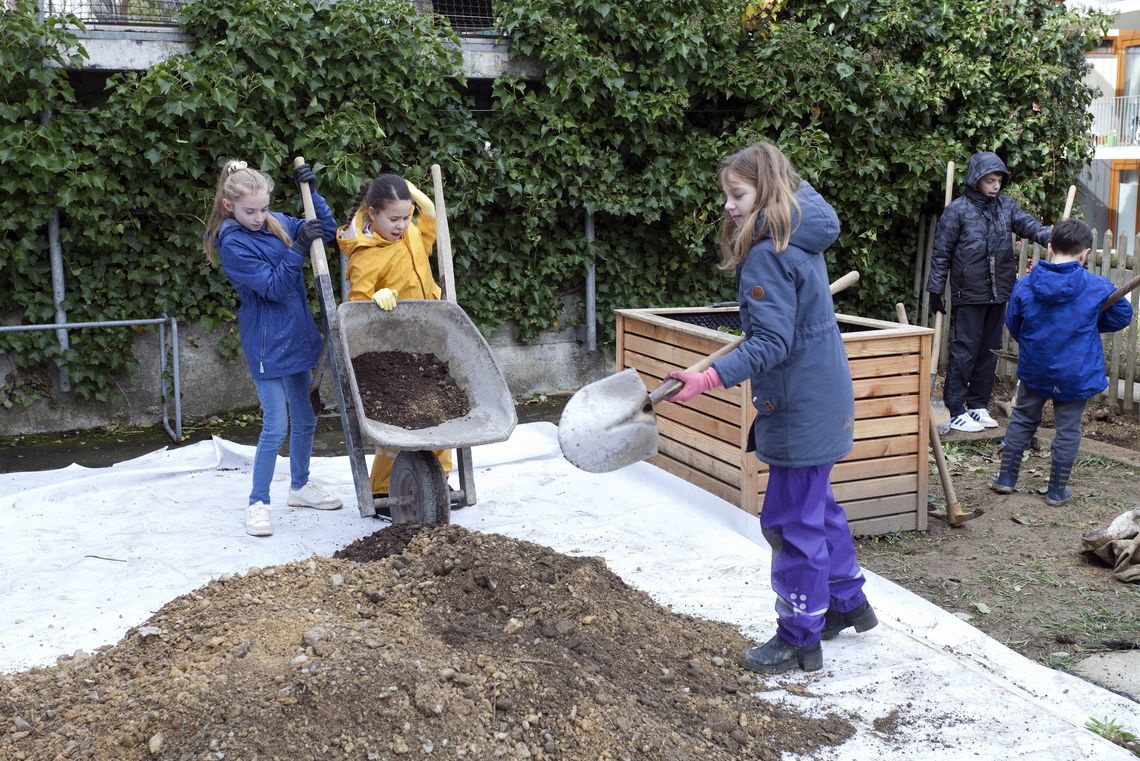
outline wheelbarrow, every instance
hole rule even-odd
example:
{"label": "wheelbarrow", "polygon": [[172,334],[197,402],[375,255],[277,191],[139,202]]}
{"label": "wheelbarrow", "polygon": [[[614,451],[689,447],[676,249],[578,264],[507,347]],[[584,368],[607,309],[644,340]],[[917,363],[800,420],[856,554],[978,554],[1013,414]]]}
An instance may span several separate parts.
{"label": "wheelbarrow", "polygon": [[[371,302],[346,302],[336,306],[323,243],[319,238],[312,243],[310,253],[327,350],[327,360],[332,373],[361,517],[375,517],[378,507],[390,507],[393,523],[448,524],[452,505],[469,506],[476,502],[470,447],[507,440],[518,421],[509,389],[485,339],[456,301],[450,243],[439,165],[431,166],[435,197],[437,232],[436,247],[444,295],[444,301],[403,300],[392,312],[384,312]],[[430,352],[447,365],[449,374],[467,394],[471,409],[468,414],[426,429],[410,430],[367,418],[351,359],[369,351]],[[365,444],[400,450],[390,476],[389,497],[374,500],[364,452]],[[456,448],[460,490],[451,490],[433,450]],[[299,185],[307,219],[317,218],[307,182]],[[303,157],[295,158],[296,167],[305,162]]]}
{"label": "wheelbarrow", "polygon": [[[469,447],[507,440],[517,423],[513,398],[485,339],[461,307],[451,301],[425,300],[401,300],[396,309],[385,313],[370,301],[344,302],[337,309],[341,328],[339,335],[343,356],[347,359],[349,387],[363,442],[376,447],[399,450],[392,469],[388,497],[374,499],[373,507],[390,507],[393,523],[418,522],[430,524],[447,524],[452,503],[471,505],[476,501]],[[471,409],[468,414],[427,428],[408,429],[369,418],[361,397],[357,377],[351,370],[353,360],[363,353],[385,351],[432,353],[447,366],[451,378],[466,392]],[[457,448],[460,490],[451,491],[433,450]]]}

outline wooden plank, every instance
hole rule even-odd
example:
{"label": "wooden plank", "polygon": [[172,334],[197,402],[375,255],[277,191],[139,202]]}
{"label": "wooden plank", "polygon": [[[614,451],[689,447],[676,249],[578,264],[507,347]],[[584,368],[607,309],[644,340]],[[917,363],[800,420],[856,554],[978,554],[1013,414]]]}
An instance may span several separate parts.
{"label": "wooden plank", "polygon": [[738,444],[740,436],[740,429],[738,425],[724,421],[691,408],[686,404],[674,404],[665,402],[655,407],[660,430],[662,421],[670,421],[694,430],[723,442],[739,453]]}
{"label": "wooden plank", "polygon": [[[832,469],[830,480],[833,486],[840,483],[875,479],[890,476],[914,474],[914,457],[909,455],[848,463],[839,463]],[[759,486],[759,491],[766,491],[768,480],[767,467],[758,476]]]}
{"label": "wooden plank", "polygon": [[[667,308],[614,310],[619,314],[638,320],[644,323],[653,324],[671,330],[711,339],[719,339],[726,343],[735,337],[725,333],[700,326],[675,320],[663,315],[682,313],[715,313],[720,310],[709,308],[689,308]],[[729,308],[722,310],[728,312],[739,311],[733,308]]]}
{"label": "wooden plank", "polygon": [[649,463],[661,468],[718,497],[734,505],[741,506],[740,492],[737,488],[722,482],[660,453],[648,460]]}
{"label": "wooden plank", "polygon": [[624,355],[624,342],[627,328],[626,319],[620,312],[616,316],[615,357],[615,372],[619,372],[624,369],[623,357]]}
{"label": "wooden plank", "polygon": [[909,513],[849,522],[854,537],[873,536],[922,529],[916,525],[914,513]]}
{"label": "wooden plank", "polygon": [[741,488],[742,470],[739,464],[728,463],[708,455],[690,446],[684,441],[678,441],[666,436],[660,436],[658,442],[658,451],[687,466],[694,468],[723,482],[737,488]]}
{"label": "wooden plank", "polygon": [[892,417],[862,420],[856,420],[854,427],[854,439],[858,440],[903,434],[918,434],[920,419],[918,415],[905,415]]}
{"label": "wooden plank", "polygon": [[[741,416],[739,403],[731,403],[716,395],[706,393],[698,396],[685,403],[684,406],[733,425],[738,428]],[[638,369],[637,372],[648,389],[653,389],[662,383],[664,379]],[[668,414],[668,410],[675,409],[680,406],[667,400],[656,406],[657,415]]]}
{"label": "wooden plank", "polygon": [[[913,493],[903,493],[881,497],[875,497],[859,500],[839,501],[848,517],[849,523],[875,517],[908,513],[912,515],[912,520],[916,520],[917,495]],[[925,513],[925,504],[922,509]]]}
{"label": "wooden plank", "polygon": [[[668,364],[656,359],[632,352],[626,351],[621,360],[623,368],[634,368],[640,371],[658,378],[665,378],[670,372],[684,368]],[[744,384],[743,384],[729,389],[721,388],[710,390],[706,394],[736,405],[742,403]]]}
{"label": "wooden plank", "polygon": [[912,474],[893,476],[834,484],[833,489],[836,500],[841,503],[913,492],[917,492],[917,474]]}
{"label": "wooden plank", "polygon": [[700,432],[679,424],[672,420],[658,416],[658,429],[661,434],[678,441],[685,441],[694,449],[715,457],[738,468],[740,464],[740,451],[735,442],[727,443],[706,435]]}
{"label": "wooden plank", "polygon": [[720,347],[712,346],[706,351],[696,351],[644,337],[635,333],[626,333],[624,351],[630,351],[659,360],[664,363],[674,365],[681,369],[686,368],[700,361]]}
{"label": "wooden plank", "polygon": [[921,365],[919,355],[915,354],[906,355],[850,360],[849,363],[852,379],[917,374]]}
{"label": "wooden plank", "polygon": [[[864,340],[845,342],[845,349],[849,359],[900,354],[919,354],[922,346],[922,335],[908,335],[878,340]],[[923,328],[916,328],[924,331],[933,332]]]}
{"label": "wooden plank", "polygon": [[920,412],[919,395],[911,393],[911,395],[876,398],[855,401],[855,419],[861,419],[916,414]]}
{"label": "wooden plank", "polygon": [[872,398],[912,393],[920,393],[923,378],[918,373],[859,380],[852,380],[856,399]]}
{"label": "wooden plank", "polygon": [[642,321],[634,318],[627,318],[625,325],[627,334],[639,336],[651,340],[676,346],[707,355],[718,349],[730,340],[735,337],[729,334],[721,334],[728,340],[717,340],[712,336],[697,335],[656,324]]}
{"label": "wooden plank", "polygon": [[925,469],[925,449],[919,450],[919,434],[913,434],[856,440],[852,450],[841,462],[845,462],[906,454],[912,454],[922,451],[924,459],[923,469]]}

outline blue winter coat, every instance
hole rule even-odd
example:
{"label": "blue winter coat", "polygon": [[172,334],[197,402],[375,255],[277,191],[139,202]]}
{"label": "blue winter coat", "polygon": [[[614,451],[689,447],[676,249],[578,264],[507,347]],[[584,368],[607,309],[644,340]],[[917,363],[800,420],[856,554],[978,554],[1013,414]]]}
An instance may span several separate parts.
{"label": "blue winter coat", "polygon": [[741,347],[712,364],[727,388],[751,379],[752,401],[758,413],[750,436],[759,459],[772,466],[801,467],[831,464],[848,454],[853,445],[854,397],[848,361],[836,321],[823,251],[837,239],[840,227],[835,210],[805,181],[795,194],[801,211],[793,216],[793,231],[788,248],[777,254],[770,238],[755,242],[737,273],[741,323],[747,337]]}
{"label": "blue winter coat", "polygon": [[971,157],[967,169],[964,194],[956,199],[945,209],[937,225],[933,247],[931,268],[926,287],[927,292],[943,294],[949,274],[954,304],[990,304],[1007,302],[1017,275],[1012,234],[1031,239],[1045,247],[1050,241],[1052,228],[1044,226],[1023,210],[1011,198],[1001,193],[991,199],[976,189],[977,182],[988,173],[1002,174],[1002,189],[1008,182],[1009,175],[1005,163],[993,152],[979,152]]}
{"label": "blue winter coat", "polygon": [[1005,318],[1010,334],[1019,343],[1018,378],[1027,388],[1040,395],[1059,401],[1075,401],[1089,398],[1105,390],[1107,386],[1101,333],[1121,330],[1131,322],[1132,308],[1127,299],[1121,299],[1104,312],[1100,311],[1103,302],[1115,289],[1107,278],[1089,273],[1076,261],[1057,264],[1041,261],[1015,285]]}
{"label": "blue winter coat", "polygon": [[[233,219],[227,219],[219,230],[216,245],[224,272],[237,292],[240,301],[237,318],[242,347],[254,381],[286,376],[314,368],[320,355],[322,342],[309,305],[304,268],[307,257],[296,252],[265,228],[253,233]],[[312,194],[317,217],[322,221],[325,241],[334,242],[337,224],[325,200],[317,193]],[[295,238],[304,220],[272,212],[291,238]]]}

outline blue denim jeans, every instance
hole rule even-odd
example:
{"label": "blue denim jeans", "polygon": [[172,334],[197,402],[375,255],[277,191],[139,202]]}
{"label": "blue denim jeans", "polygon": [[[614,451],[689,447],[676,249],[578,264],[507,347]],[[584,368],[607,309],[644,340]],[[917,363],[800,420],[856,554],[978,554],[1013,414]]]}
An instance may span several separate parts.
{"label": "blue denim jeans", "polygon": [[248,504],[257,502],[270,503],[269,490],[279,452],[288,432],[290,441],[289,450],[292,489],[298,489],[307,484],[316,422],[309,395],[311,371],[306,371],[278,378],[255,381],[255,385],[262,407],[263,421],[253,465],[253,484]]}

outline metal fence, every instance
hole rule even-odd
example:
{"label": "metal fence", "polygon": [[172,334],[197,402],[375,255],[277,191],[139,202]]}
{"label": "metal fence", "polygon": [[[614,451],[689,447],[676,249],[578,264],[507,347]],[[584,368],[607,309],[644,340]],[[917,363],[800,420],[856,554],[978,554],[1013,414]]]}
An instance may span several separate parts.
{"label": "metal fence", "polygon": [[1092,102],[1089,108],[1093,117],[1091,131],[1098,145],[1111,146],[1140,144],[1140,96],[1124,96],[1097,99]]}
{"label": "metal fence", "polygon": [[[1126,412],[1140,410],[1140,295],[1139,288],[1124,298],[1130,300],[1134,312],[1132,322],[1126,329],[1103,336],[1105,362],[1109,386],[1097,399],[1116,406]],[[1137,236],[1114,235],[1112,231],[1099,232],[1093,229],[1093,248],[1086,261],[1086,268],[1089,272],[1107,277],[1117,288],[1140,273],[1140,258],[1135,251]],[[937,215],[929,215],[920,219],[914,285],[920,324],[930,326],[932,322],[924,286],[930,269]],[[1006,332],[1003,336],[1003,348],[997,367],[997,377],[1011,383],[1016,380],[1016,344]],[[1015,243],[1015,252],[1018,258],[1018,277],[1025,275],[1031,265],[1047,254],[1043,248],[1026,240]],[[944,367],[948,354],[949,320],[944,322],[944,335],[937,338],[941,341],[940,366]],[[949,287],[945,295],[948,309],[951,302]]]}
{"label": "metal fence", "polygon": [[[48,15],[73,14],[86,24],[101,24],[163,26],[176,26],[178,15],[186,0],[41,0],[41,6]],[[458,34],[471,36],[496,36],[492,4],[489,0],[412,0],[413,5],[420,14],[432,14],[438,18],[445,19]]]}

